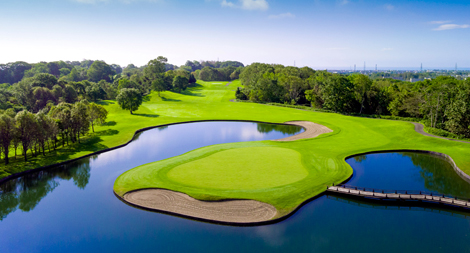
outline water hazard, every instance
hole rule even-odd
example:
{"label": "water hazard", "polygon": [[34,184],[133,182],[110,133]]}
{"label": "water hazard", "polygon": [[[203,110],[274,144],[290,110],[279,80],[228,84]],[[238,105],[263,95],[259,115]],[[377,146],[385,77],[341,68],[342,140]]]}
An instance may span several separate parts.
{"label": "water hazard", "polygon": [[[145,163],[178,155],[199,147],[220,143],[282,138],[303,130],[289,127],[251,123],[231,122],[206,122],[160,128],[144,132],[126,147],[81,160],[65,167],[33,174],[12,181],[1,186],[0,203],[0,242],[2,252],[171,252],[285,252],[289,251],[344,252],[404,252],[437,252],[448,251],[465,252],[470,250],[470,220],[467,213],[436,207],[431,208],[386,206],[336,196],[324,195],[307,204],[291,217],[284,221],[273,225],[254,227],[234,227],[209,224],[158,213],[145,211],[126,205],[115,197],[112,191],[114,180],[126,170]],[[465,184],[454,184],[458,178],[452,176],[441,161],[424,154],[419,154],[421,163],[409,155],[397,154],[374,154],[348,161],[357,173],[348,183],[366,187],[416,189],[421,186],[428,190],[457,192],[465,195],[468,188]],[[385,183],[390,176],[396,184],[378,185],[378,178]],[[397,175],[397,166],[403,174]],[[444,169],[450,174],[441,174]]]}

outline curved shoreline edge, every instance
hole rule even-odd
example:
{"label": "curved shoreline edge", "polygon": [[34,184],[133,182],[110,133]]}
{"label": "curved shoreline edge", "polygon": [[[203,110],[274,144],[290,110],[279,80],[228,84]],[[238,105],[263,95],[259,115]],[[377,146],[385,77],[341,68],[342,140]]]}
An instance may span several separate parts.
{"label": "curved shoreline edge", "polygon": [[273,141],[278,141],[283,142],[301,140],[315,138],[323,134],[332,132],[334,131],[325,126],[315,123],[308,121],[290,121],[283,123],[285,124],[299,126],[305,129],[305,131],[301,133],[291,136],[280,139],[275,140]]}
{"label": "curved shoreline edge", "polygon": [[136,135],[142,132],[156,128],[174,125],[193,123],[206,122],[244,122],[261,123],[268,124],[287,125],[291,125],[284,123],[278,123],[268,122],[249,120],[219,120],[216,119],[212,120],[187,121],[164,124],[137,129],[131,139],[127,142],[123,144],[113,147],[101,150],[75,158],[61,162],[32,169],[12,174],[6,177],[0,179],[0,185],[8,181],[19,177],[38,172],[45,170],[67,165],[68,164],[84,158],[90,157],[96,155],[117,149],[124,147],[131,143],[135,139]]}

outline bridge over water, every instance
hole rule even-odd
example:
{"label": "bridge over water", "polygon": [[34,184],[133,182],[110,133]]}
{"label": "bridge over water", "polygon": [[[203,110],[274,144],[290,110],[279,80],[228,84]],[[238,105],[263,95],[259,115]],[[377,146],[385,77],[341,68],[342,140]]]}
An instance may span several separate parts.
{"label": "bridge over water", "polygon": [[417,201],[441,204],[449,205],[454,207],[458,207],[465,208],[470,210],[470,199],[459,198],[452,196],[448,195],[429,192],[422,191],[404,190],[386,190],[369,188],[359,187],[341,184],[341,185],[327,187],[327,191],[346,195],[350,195],[363,198],[387,201],[393,200],[398,201]]}

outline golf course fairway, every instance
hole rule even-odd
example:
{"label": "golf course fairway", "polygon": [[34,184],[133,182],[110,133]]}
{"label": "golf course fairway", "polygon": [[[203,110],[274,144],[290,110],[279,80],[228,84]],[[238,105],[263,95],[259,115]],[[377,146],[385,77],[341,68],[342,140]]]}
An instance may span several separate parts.
{"label": "golf course fairway", "polygon": [[254,200],[274,206],[277,210],[276,219],[292,213],[301,204],[325,191],[327,185],[340,183],[348,179],[353,172],[350,166],[345,162],[345,158],[357,154],[381,151],[406,150],[430,151],[448,155],[463,172],[470,174],[470,144],[424,136],[416,132],[412,123],[406,122],[346,116],[339,114],[308,111],[251,103],[242,103],[230,102],[234,97],[234,91],[240,84],[237,80],[226,86],[222,83],[199,82],[197,86],[181,93],[163,92],[160,97],[155,93],[150,94],[134,116],[122,110],[112,101],[108,101],[106,107],[110,111],[108,121],[115,122],[115,125],[98,127],[98,131],[118,131],[120,135],[102,135],[100,144],[110,147],[120,145],[131,139],[135,131],[146,127],[185,122],[216,120],[239,120],[281,123],[292,121],[307,121],[327,127],[333,132],[322,134],[315,138],[281,142],[273,141],[264,141],[221,144],[200,148],[179,156],[137,167],[122,174],[115,182],[114,191],[121,199],[127,193],[141,189],[165,189],[185,194],[197,200],[214,201],[239,199],[244,200]]}

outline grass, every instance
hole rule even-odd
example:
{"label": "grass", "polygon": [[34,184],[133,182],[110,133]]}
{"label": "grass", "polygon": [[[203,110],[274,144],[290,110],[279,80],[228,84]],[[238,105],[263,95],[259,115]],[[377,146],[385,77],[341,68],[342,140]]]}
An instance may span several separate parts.
{"label": "grass", "polygon": [[[195,187],[202,187],[216,189],[225,189],[236,190],[243,189],[252,190],[276,187],[293,183],[301,180],[306,177],[309,173],[303,166],[301,162],[301,154],[291,149],[280,148],[276,147],[253,147],[249,148],[237,148],[215,153],[209,156],[177,166],[170,170],[167,174],[168,179],[180,183],[189,185]],[[158,164],[147,165],[147,169],[151,169],[158,168]]]}
{"label": "grass", "polygon": [[[203,82],[181,94],[170,92],[162,92],[160,97],[155,93],[150,94],[134,116],[123,110],[113,101],[104,101],[108,113],[108,124],[96,127],[97,134],[91,136],[75,151],[73,147],[57,150],[57,156],[50,154],[45,158],[37,156],[30,166],[45,165],[86,155],[98,150],[123,144],[129,141],[137,129],[171,123],[204,120],[249,120],[279,123],[296,120],[307,120],[324,125],[335,131],[313,139],[281,143],[268,141],[215,145],[195,150],[183,155],[139,167],[125,173],[116,181],[115,191],[121,195],[130,190],[148,187],[160,187],[184,192],[196,198],[208,200],[232,198],[255,199],[274,205],[283,214],[290,212],[302,202],[323,192],[328,184],[344,182],[352,173],[352,168],[343,160],[348,156],[365,152],[406,149],[435,151],[449,155],[464,172],[470,175],[470,144],[450,141],[424,136],[415,132],[413,124],[406,122],[348,116],[332,113],[318,112],[252,103],[239,103],[229,102],[234,96],[235,90],[241,84],[236,80],[229,85]],[[277,176],[286,174],[279,166],[272,174],[263,170],[251,181],[240,183],[233,179],[241,175],[250,175],[250,172],[239,172],[244,169],[248,170],[272,159],[280,159],[277,151],[282,149],[285,156],[300,154],[300,164],[297,158],[292,161],[285,161],[290,168],[295,167],[295,175],[290,175],[283,180]],[[221,159],[231,157],[230,152],[245,153],[233,161],[247,164],[247,166],[230,165],[230,173],[224,175],[220,165],[225,165]],[[0,167],[1,176],[13,172],[12,165]],[[199,173],[196,169],[203,164],[208,167],[206,173]],[[13,163],[20,169],[23,164],[19,160]],[[304,177],[304,169],[309,174]],[[189,172],[191,176],[183,175]]]}

